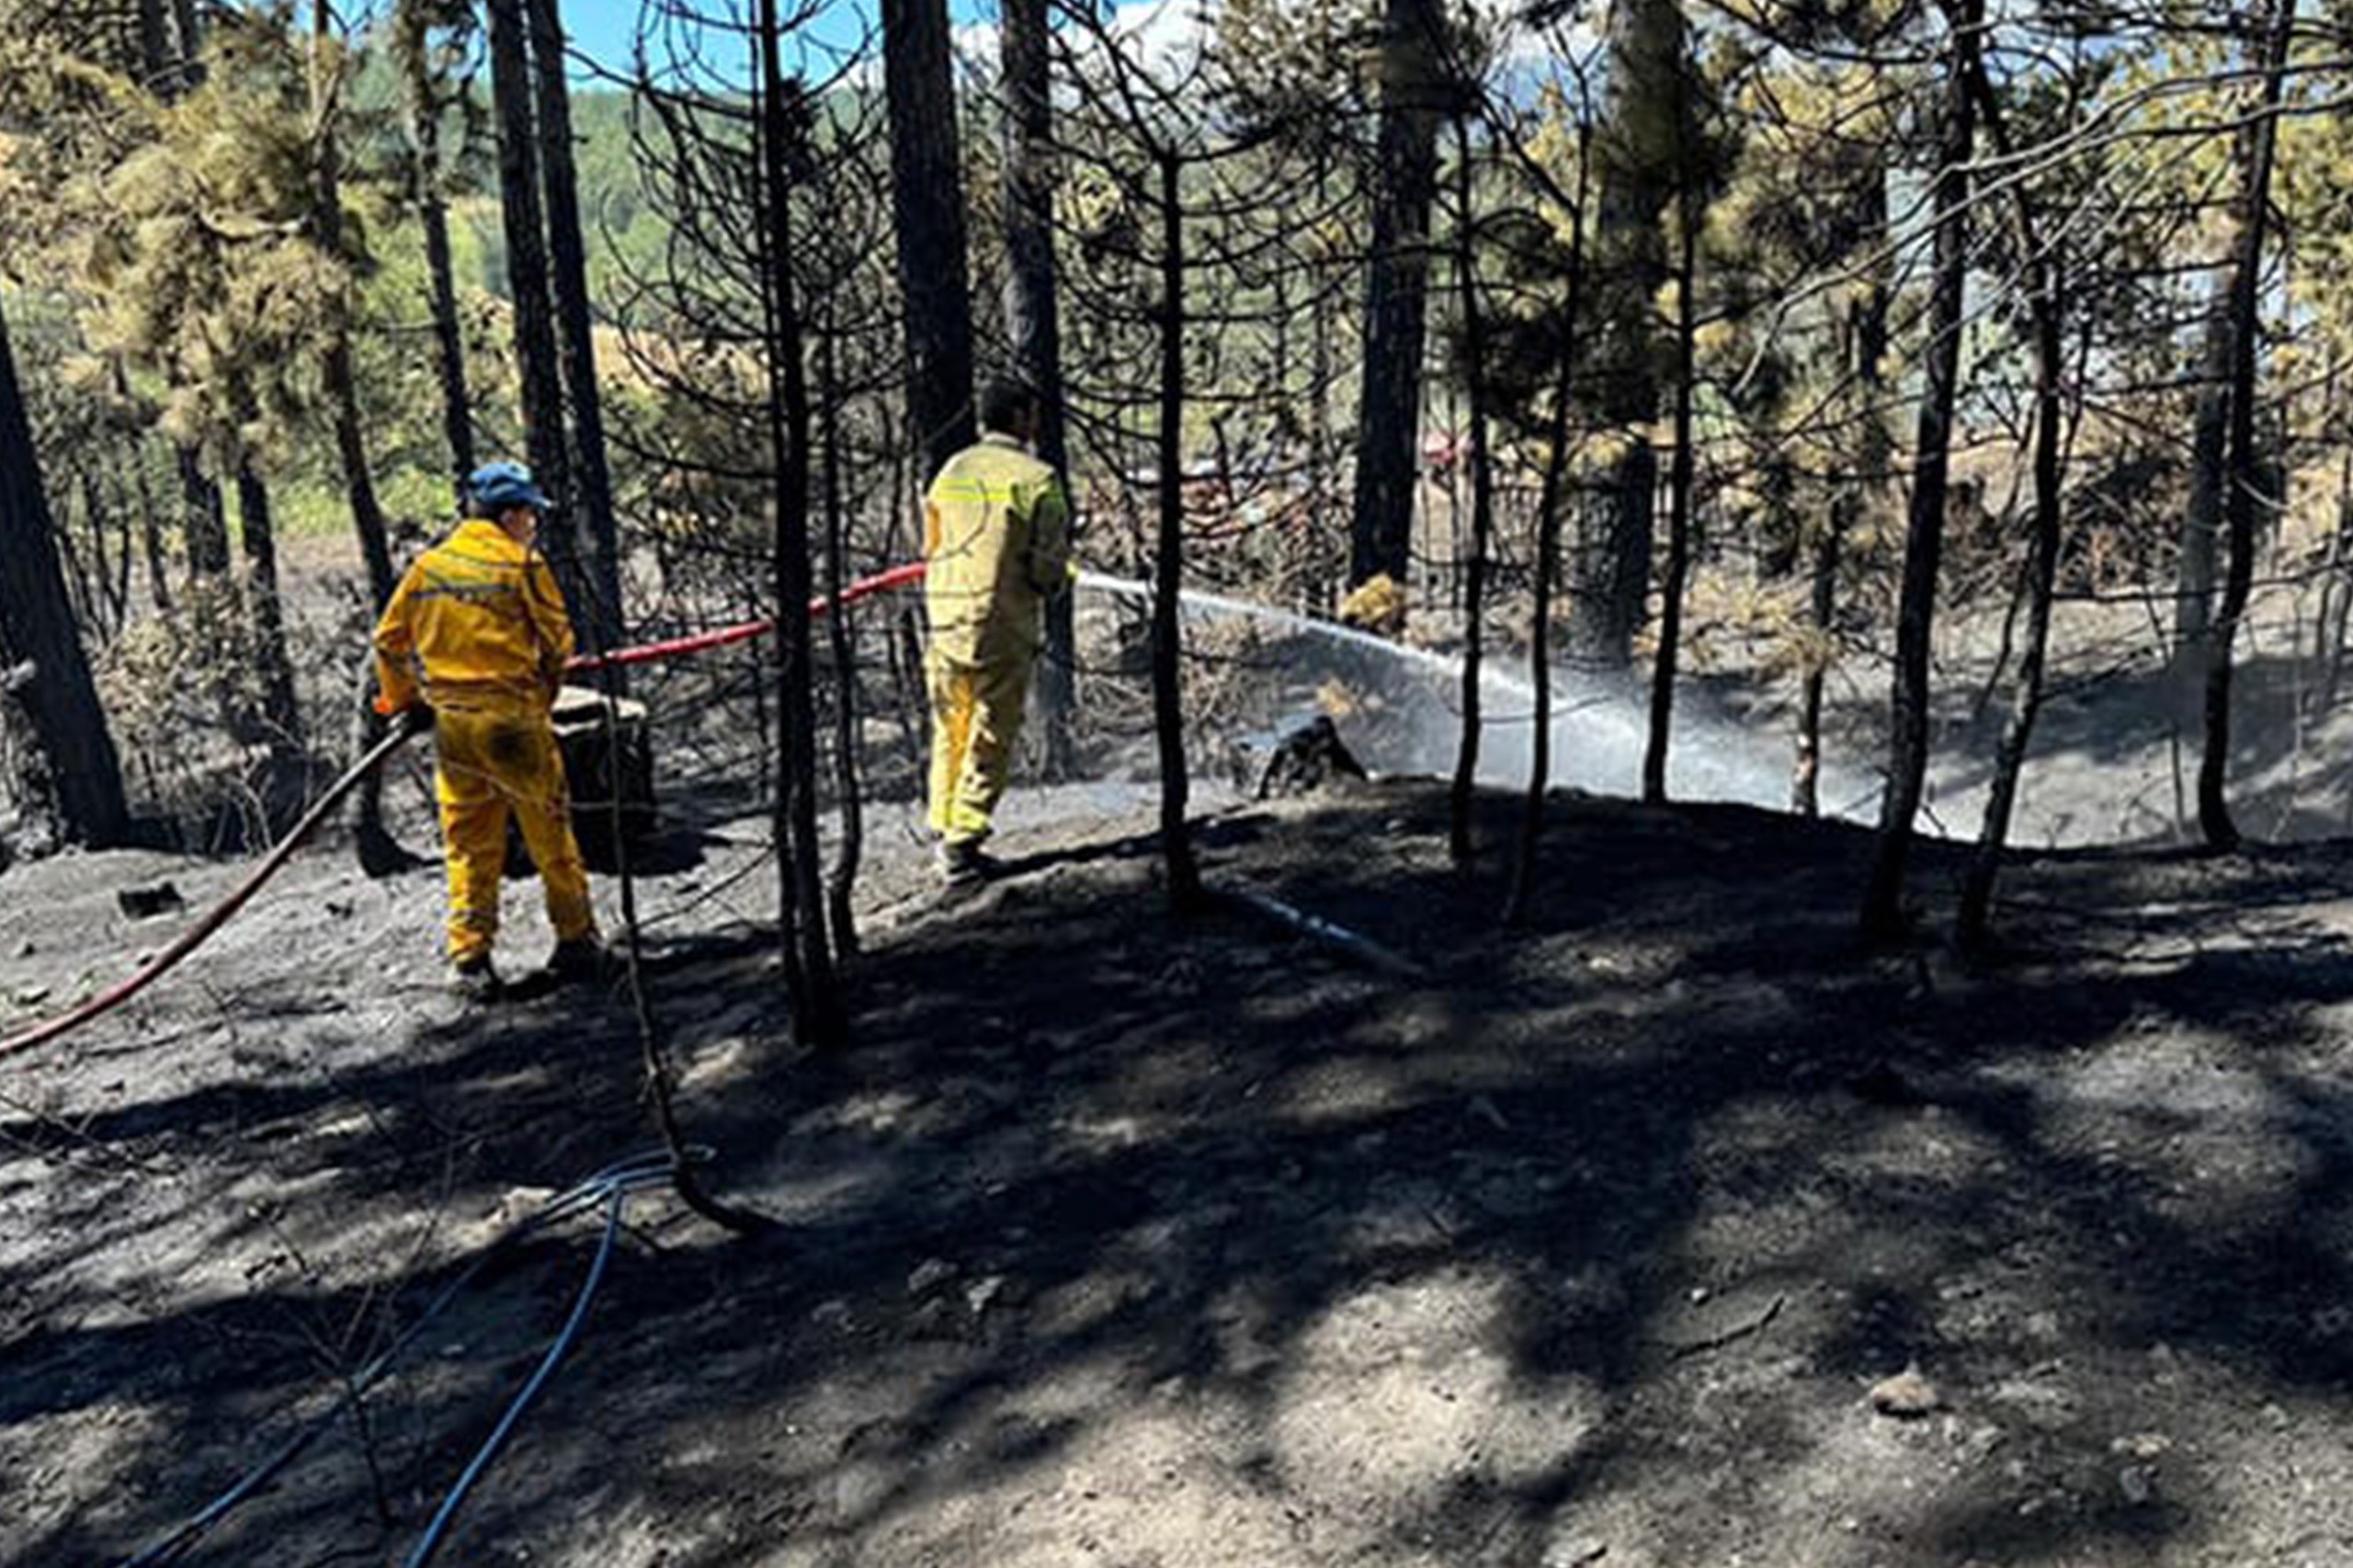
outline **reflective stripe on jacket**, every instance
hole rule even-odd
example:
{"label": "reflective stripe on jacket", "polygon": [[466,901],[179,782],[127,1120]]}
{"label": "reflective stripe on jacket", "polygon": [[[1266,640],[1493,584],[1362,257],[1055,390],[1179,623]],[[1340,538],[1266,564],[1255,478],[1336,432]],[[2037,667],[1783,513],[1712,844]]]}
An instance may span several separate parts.
{"label": "reflective stripe on jacket", "polygon": [[972,665],[1033,653],[1042,638],[1041,604],[1065,587],[1070,560],[1068,504],[1051,469],[1009,437],[993,434],[949,460],[926,496],[926,608],[934,654]]}
{"label": "reflective stripe on jacket", "polygon": [[574,646],[574,634],[562,594],[544,555],[517,542],[495,523],[472,519],[411,565],[374,631],[381,711],[395,712],[415,703],[420,690],[435,708],[482,711],[550,708]]}

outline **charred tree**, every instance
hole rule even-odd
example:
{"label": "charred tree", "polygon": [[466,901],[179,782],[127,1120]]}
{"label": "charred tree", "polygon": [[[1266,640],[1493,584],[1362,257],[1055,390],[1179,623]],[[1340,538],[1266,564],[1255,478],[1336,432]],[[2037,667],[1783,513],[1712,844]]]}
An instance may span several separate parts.
{"label": "charred tree", "polygon": [[810,1048],[835,1045],[846,1029],[827,925],[817,798],[818,731],[814,699],[813,639],[805,608],[812,596],[810,503],[812,419],[798,288],[793,275],[792,165],[802,134],[794,113],[800,97],[784,74],[776,0],[758,0],[758,152],[765,294],[767,428],[777,476],[772,562],[778,597],[777,722],[779,727],[778,833],[781,929],[796,1040]]}
{"label": "charred tree", "polygon": [[899,277],[904,299],[909,418],[930,474],[974,439],[972,330],[965,214],[946,0],[881,0],[885,92],[888,104]]}
{"label": "charred tree", "polygon": [[2239,215],[2238,249],[2230,283],[2231,358],[2225,505],[2228,558],[2225,580],[2210,633],[2204,690],[2204,740],[2198,781],[2198,810],[2201,833],[2209,847],[2228,850],[2242,842],[2227,800],[2227,777],[2232,737],[2234,644],[2252,589],[2258,510],[2266,504],[2266,476],[2257,440],[2255,408],[2260,342],[2261,274],[2268,230],[2271,180],[2276,158],[2279,115],[2294,20],[2293,0],[2273,0],[2267,23],[2259,114],[2253,127]]}
{"label": "charred tree", "polygon": [[[1004,309],[1015,372],[1039,394],[1041,411],[1037,451],[1069,487],[1057,264],[1054,244],[1050,0],[1004,0],[1001,9],[1002,68],[1005,85],[1003,215],[1006,251]],[[1045,740],[1045,768],[1049,778],[1066,778],[1074,767],[1075,646],[1073,595],[1056,595],[1047,605],[1044,656],[1036,688]]]}
{"label": "charred tree", "polygon": [[[1843,319],[1842,364],[1857,391],[1863,415],[1854,469],[1837,486],[1822,528],[1811,543],[1809,626],[1813,642],[1802,675],[1791,801],[1794,812],[1807,818],[1818,817],[1825,686],[1836,636],[1837,589],[1847,543],[1857,537],[1877,502],[1891,460],[1891,440],[1880,413],[1888,346],[1889,262],[1883,257],[1872,262]],[[1885,170],[1874,158],[1858,189],[1858,233],[1870,239],[1882,234],[1886,227]]]}
{"label": "charred tree", "polygon": [[1688,183],[1682,203],[1677,281],[1678,296],[1674,422],[1675,451],[1670,473],[1668,540],[1649,703],[1648,732],[1642,778],[1643,799],[1648,803],[1662,803],[1667,799],[1666,779],[1685,594],[1690,568],[1696,462],[1693,414],[1696,376],[1697,312],[1695,292],[1700,212]]}
{"label": "charred tree", "polygon": [[1882,943],[1901,937],[1905,926],[1903,897],[1915,821],[1923,794],[1929,741],[1929,669],[1936,595],[1940,573],[1968,258],[1970,165],[1974,142],[1974,98],[1969,85],[1983,17],[1983,0],[1956,0],[1949,11],[1950,53],[1940,102],[1939,162],[1934,190],[1936,216],[1927,344],[1922,354],[1924,383],[1915,432],[1914,484],[1907,521],[1905,560],[1900,593],[1887,784],[1860,921],[1864,940]]}
{"label": "charred tree", "polygon": [[444,437],[450,457],[452,476],[463,476],[477,467],[462,329],[458,302],[445,184],[446,171],[442,145],[443,119],[451,106],[433,70],[434,33],[438,28],[471,23],[471,7],[426,0],[406,0],[395,16],[392,47],[401,73],[404,124],[409,146],[409,184],[426,248],[438,380]]}
{"label": "charred tree", "polygon": [[1449,854],[1457,864],[1467,864],[1473,855],[1472,820],[1482,731],[1485,610],[1495,519],[1495,483],[1489,448],[1490,391],[1486,312],[1478,278],[1478,232],[1472,141],[1466,117],[1458,115],[1454,123],[1456,163],[1454,267],[1459,292],[1469,426],[1467,456],[1472,491],[1472,528],[1464,597],[1464,642],[1461,691],[1461,725],[1449,804]]}
{"label": "charred tree", "polygon": [[45,780],[17,779],[20,809],[51,804],[64,837],[95,847],[122,843],[130,824],[119,764],[70,606],[55,545],[55,528],[4,319],[0,321],[0,686],[23,715],[46,772]]}
{"label": "charred tree", "polygon": [[1174,151],[1163,149],[1158,157],[1158,201],[1161,224],[1157,460],[1157,521],[1153,585],[1151,660],[1155,738],[1162,778],[1160,826],[1171,905],[1180,915],[1198,907],[1205,897],[1188,824],[1188,778],[1184,739],[1181,625],[1184,506],[1182,438],[1186,393],[1184,334],[1186,329],[1184,211],[1181,187],[1183,161]]}
{"label": "charred tree", "polygon": [[141,63],[145,83],[151,89],[161,94],[173,74],[176,63],[165,0],[137,0],[137,21]]}
{"label": "charred tree", "polygon": [[[390,553],[384,516],[375,490],[364,434],[349,324],[350,303],[346,301],[325,338],[321,362],[335,441],[352,522],[368,576],[371,604],[379,609],[388,603],[398,582]],[[341,267],[353,263],[347,239],[341,193],[341,152],[337,121],[347,72],[332,59],[335,14],[330,0],[313,0],[313,29],[310,65],[313,117],[315,128],[312,193],[313,234],[318,247]]]}
{"label": "charred tree", "polygon": [[[574,619],[590,627],[589,646],[605,646],[620,638],[625,624],[619,542],[597,372],[565,62],[565,42],[558,0],[523,0],[529,16],[540,169],[544,197],[548,266],[564,405],[569,414],[566,473],[572,486],[562,497],[572,516],[582,577],[593,597],[585,606],[574,607]],[[615,667],[604,675],[609,689],[620,690],[625,681]]]}
{"label": "charred tree", "polygon": [[[562,379],[552,307],[538,155],[540,134],[534,106],[526,0],[486,0],[489,51],[497,134],[502,222],[514,313],[521,406],[529,457],[541,487],[561,502],[570,492]],[[561,528],[551,530],[555,547],[549,551],[577,623],[585,608],[597,603]]]}
{"label": "charred tree", "polygon": [[231,550],[223,499],[219,483],[207,472],[195,450],[177,447],[174,453],[183,505],[183,541],[191,585],[224,579],[231,568]]}
{"label": "charred tree", "polygon": [[858,955],[859,942],[855,913],[855,892],[865,844],[859,737],[862,720],[856,659],[851,642],[851,609],[839,601],[847,583],[848,517],[844,480],[849,448],[840,419],[845,392],[839,365],[837,324],[828,318],[819,344],[821,435],[823,449],[825,594],[835,606],[825,619],[834,683],[834,754],[835,793],[840,822],[839,840],[825,890],[835,957],[845,964]]}
{"label": "charred tree", "polygon": [[1380,54],[1381,108],[1364,313],[1364,341],[1351,534],[1351,583],[1359,584],[1382,574],[1403,586],[1411,572],[1413,523],[1419,470],[1419,425],[1426,336],[1430,222],[1438,176],[1436,140],[1440,108],[1444,20],[1437,0],[1385,0]]}
{"label": "charred tree", "polygon": [[1552,718],[1552,622],[1561,570],[1563,521],[1586,270],[1586,203],[1591,159],[1591,132],[1580,122],[1577,187],[1568,204],[1571,227],[1566,270],[1566,296],[1555,349],[1558,367],[1546,431],[1548,441],[1538,501],[1538,528],[1529,651],[1533,705],[1529,776],[1523,796],[1513,863],[1502,915],[1506,926],[1523,926],[1529,912],[1539,864],[1545,809],[1550,790]]}
{"label": "charred tree", "polygon": [[1590,354],[1596,411],[1604,433],[1584,505],[1571,584],[1570,649],[1580,661],[1621,669],[1631,663],[1633,641],[1644,619],[1654,536],[1657,455],[1647,432],[1658,416],[1660,397],[1654,302],[1667,276],[1661,219],[1679,182],[1688,117],[1685,23],[1676,0],[1630,0],[1610,7],[1606,31],[1608,75],[1606,124],[1596,149],[1600,166],[1594,242],[1595,304]]}
{"label": "charred tree", "polygon": [[250,451],[240,455],[235,472],[241,546],[245,561],[244,598],[253,638],[266,746],[271,761],[265,802],[272,817],[290,804],[304,739],[287,636],[277,558],[274,513],[269,489]]}
{"label": "charred tree", "polygon": [[[1957,942],[1964,949],[1983,948],[1990,933],[1994,896],[2026,758],[2042,699],[2055,585],[2063,539],[2065,257],[2058,243],[2046,238],[2033,200],[2023,185],[2012,185],[2009,203],[2019,253],[2027,258],[2028,304],[2035,358],[2032,523],[2027,582],[2028,620],[2010,717],[2000,742],[1980,837],[1963,883],[1956,930]],[[1996,154],[2008,160],[2013,151],[1999,101],[1980,55],[1971,60],[1970,85]]]}

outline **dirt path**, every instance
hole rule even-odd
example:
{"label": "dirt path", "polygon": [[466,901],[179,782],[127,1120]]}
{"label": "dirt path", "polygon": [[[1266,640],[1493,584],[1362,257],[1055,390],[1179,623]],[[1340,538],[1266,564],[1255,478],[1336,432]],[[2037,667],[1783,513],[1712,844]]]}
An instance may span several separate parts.
{"label": "dirt path", "polygon": [[[1748,811],[1561,802],[1537,929],[1500,937],[1494,880],[1447,867],[1438,791],[1396,784],[1336,801],[1232,812],[1204,828],[1211,875],[1276,892],[1414,954],[1432,978],[1404,985],[1228,916],[1175,927],[1163,914],[1140,800],[1032,801],[1025,874],[947,915],[912,898],[918,869],[899,848],[882,857],[854,1051],[820,1062],[785,1050],[753,824],[724,831],[692,867],[649,880],[654,1009],[687,1074],[681,1106],[724,1191],[789,1221],[779,1239],[730,1242],[659,1194],[640,1199],[577,1349],[460,1521],[446,1562],[826,1564],[1573,1564],[1812,1568],[2353,1563],[2353,1098],[2342,1044],[2353,1005],[2346,850],[2222,862],[2097,855],[2042,861],[2013,881],[2012,960],[1974,976],[1935,956],[1866,962],[1846,944],[1862,838]],[[374,886],[316,859],[129,1018],[0,1074],[0,1558],[39,1564],[114,1560],[207,1501],[387,1340],[506,1216],[648,1142],[626,1010],[587,994],[462,1015],[433,975],[434,872]],[[567,1312],[596,1245],[585,1219],[517,1249],[431,1324],[397,1375],[205,1542],[207,1562],[397,1561]],[[233,869],[114,856],[19,869],[0,881],[0,997],[60,1002],[169,933],[115,913],[114,889],[167,874],[197,903]],[[1913,1365],[1938,1407],[1911,1421],[1873,1413],[1866,1392]],[[1929,853],[1923,894],[1949,910],[1951,865]]]}

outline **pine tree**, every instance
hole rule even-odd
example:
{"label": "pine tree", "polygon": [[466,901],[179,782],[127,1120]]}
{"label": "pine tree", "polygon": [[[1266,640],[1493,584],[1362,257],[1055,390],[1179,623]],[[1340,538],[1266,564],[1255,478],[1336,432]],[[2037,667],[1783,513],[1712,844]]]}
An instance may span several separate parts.
{"label": "pine tree", "polygon": [[889,111],[899,271],[905,314],[909,418],[930,472],[974,439],[972,324],[964,200],[946,0],[882,0],[884,80]]}
{"label": "pine tree", "polygon": [[[1003,215],[1006,249],[1004,309],[1014,371],[1039,393],[1042,413],[1037,451],[1069,482],[1057,261],[1053,233],[1051,154],[1052,118],[1049,0],[1005,0],[1002,9],[1002,64],[1005,88]],[[1046,642],[1038,684],[1049,777],[1062,777],[1074,766],[1073,727],[1076,693],[1074,596],[1065,593],[1047,606]]]}
{"label": "pine tree", "polygon": [[7,563],[0,573],[0,700],[23,712],[47,777],[15,779],[20,811],[51,804],[66,838],[95,847],[122,843],[130,824],[119,761],[70,605],[54,543],[55,530],[5,321],[0,318],[0,559]]}
{"label": "pine tree", "polygon": [[1364,344],[1356,458],[1350,578],[1357,585],[1382,574],[1402,585],[1411,574],[1413,524],[1420,470],[1420,418],[1430,260],[1430,229],[1438,171],[1436,139],[1445,95],[1445,23],[1438,0],[1385,0],[1380,52],[1381,106],[1364,312]]}
{"label": "pine tree", "polygon": [[1886,942],[1904,930],[1903,895],[1915,815],[1923,795],[1929,739],[1929,668],[1935,608],[1943,550],[1968,260],[1970,165],[1975,144],[1975,98],[1968,85],[1983,18],[1983,0],[1956,0],[1949,14],[1949,40],[1939,105],[1938,165],[1934,187],[1936,215],[1930,307],[1925,325],[1924,384],[1916,425],[1914,477],[1898,619],[1887,788],[1882,801],[1877,849],[1866,888],[1861,924],[1866,940]]}
{"label": "pine tree", "polygon": [[465,475],[476,466],[472,417],[450,239],[448,194],[449,165],[442,145],[444,121],[453,110],[472,111],[462,83],[449,82],[444,62],[461,52],[463,36],[473,25],[471,0],[402,0],[392,17],[389,46],[402,82],[404,126],[409,151],[408,185],[426,249],[443,432],[453,477]]}
{"label": "pine tree", "polygon": [[1572,655],[1603,666],[1625,666],[1644,616],[1654,538],[1657,460],[1648,431],[1660,411],[1660,381],[1654,301],[1667,277],[1662,219],[1676,191],[1683,148],[1694,142],[1685,70],[1686,24],[1676,0],[1628,0],[1610,8],[1606,36],[1609,63],[1604,127],[1597,144],[1598,168],[1594,259],[1593,344],[1589,353],[1596,411],[1606,434],[1595,444],[1581,535],[1570,576]]}

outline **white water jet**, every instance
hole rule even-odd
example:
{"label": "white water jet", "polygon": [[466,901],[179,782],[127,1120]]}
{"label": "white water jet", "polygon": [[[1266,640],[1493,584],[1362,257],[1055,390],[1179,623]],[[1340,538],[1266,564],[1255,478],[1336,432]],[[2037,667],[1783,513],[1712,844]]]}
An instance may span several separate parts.
{"label": "white water jet", "polygon": [[[1459,694],[1465,663],[1461,656],[1405,645],[1361,630],[1219,594],[1187,588],[1179,593],[1182,608],[1199,616],[1235,618],[1377,660],[1383,667],[1413,669],[1440,679],[1412,692],[1382,691],[1392,704],[1381,725],[1342,720],[1350,744],[1379,772],[1450,775],[1460,740]],[[1599,794],[1627,796],[1637,794],[1649,723],[1645,693],[1634,681],[1555,667],[1551,782]],[[1703,709],[1696,693],[1678,700],[1668,789],[1674,798],[1736,802],[1779,810],[1788,805],[1790,760],[1787,748]],[[1479,778],[1493,788],[1519,789],[1527,783],[1535,702],[1532,687],[1490,659],[1481,665],[1483,708]],[[1876,808],[1879,785],[1825,768],[1822,790],[1831,814],[1853,817]],[[1149,583],[1085,571],[1078,587],[1144,603],[1151,597]]]}

